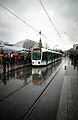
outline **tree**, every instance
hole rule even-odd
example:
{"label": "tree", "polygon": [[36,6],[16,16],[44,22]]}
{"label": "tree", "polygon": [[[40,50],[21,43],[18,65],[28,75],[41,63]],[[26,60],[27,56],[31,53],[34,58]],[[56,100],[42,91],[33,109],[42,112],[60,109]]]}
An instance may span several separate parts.
{"label": "tree", "polygon": [[23,43],[23,47],[30,50],[34,47],[36,46],[36,42],[31,40],[27,40]]}

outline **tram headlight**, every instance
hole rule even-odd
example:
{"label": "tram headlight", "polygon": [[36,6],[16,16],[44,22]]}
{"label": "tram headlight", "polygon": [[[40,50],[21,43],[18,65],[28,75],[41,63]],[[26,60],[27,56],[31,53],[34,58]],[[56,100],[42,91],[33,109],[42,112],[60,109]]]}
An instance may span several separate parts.
{"label": "tram headlight", "polygon": [[39,64],[40,64],[39,60],[38,63]]}

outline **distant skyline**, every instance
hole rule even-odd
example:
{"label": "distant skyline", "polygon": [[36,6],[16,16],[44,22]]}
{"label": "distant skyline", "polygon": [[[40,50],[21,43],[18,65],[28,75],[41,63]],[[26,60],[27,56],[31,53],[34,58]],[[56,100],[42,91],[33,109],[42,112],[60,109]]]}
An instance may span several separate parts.
{"label": "distant skyline", "polygon": [[[42,41],[43,44],[47,43],[50,49],[51,48],[56,48],[64,50],[65,49],[69,49],[74,46],[72,45],[74,44],[78,44],[78,0],[0,0],[0,40],[2,40],[4,42],[8,42],[13,44],[18,42],[22,40],[28,39],[33,40],[37,42],[39,42],[40,36]],[[42,35],[39,34],[40,30],[41,30]]]}

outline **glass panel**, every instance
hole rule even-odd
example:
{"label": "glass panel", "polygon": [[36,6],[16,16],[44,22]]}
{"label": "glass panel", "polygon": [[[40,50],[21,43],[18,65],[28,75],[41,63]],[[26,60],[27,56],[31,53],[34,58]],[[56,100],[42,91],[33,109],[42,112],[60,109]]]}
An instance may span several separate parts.
{"label": "glass panel", "polygon": [[41,53],[39,52],[34,52],[33,55],[33,60],[40,60],[41,58]]}

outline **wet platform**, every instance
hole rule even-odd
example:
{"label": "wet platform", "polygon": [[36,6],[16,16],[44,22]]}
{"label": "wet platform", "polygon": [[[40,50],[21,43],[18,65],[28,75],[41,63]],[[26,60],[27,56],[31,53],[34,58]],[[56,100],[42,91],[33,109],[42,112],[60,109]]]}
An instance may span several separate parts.
{"label": "wet platform", "polygon": [[[50,75],[47,79],[47,81],[42,81],[45,83],[41,85],[43,86],[34,86],[32,82],[26,86],[25,86],[18,91],[13,94],[14,95],[9,96],[4,100],[0,102],[0,120],[78,120],[78,74],[77,67],[76,67],[72,65],[71,66],[71,62],[67,57],[64,62],[54,71],[52,75]],[[45,91],[35,103],[34,102],[45,88],[45,87],[49,82],[50,81],[51,81],[46,90]],[[35,106],[31,107],[33,103],[35,104],[33,105]],[[66,69],[65,67],[66,65]],[[30,109],[31,108],[33,109]]]}
{"label": "wet platform", "polygon": [[64,73],[64,78],[62,88],[60,99],[58,110],[57,116],[57,120],[78,120],[78,68],[77,68],[78,66],[76,66],[72,65],[72,63],[68,58],[65,63],[66,67],[65,74]]}

